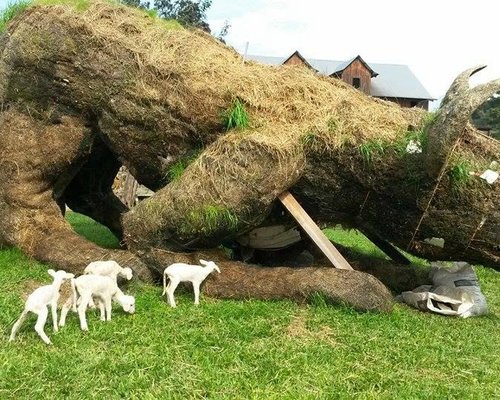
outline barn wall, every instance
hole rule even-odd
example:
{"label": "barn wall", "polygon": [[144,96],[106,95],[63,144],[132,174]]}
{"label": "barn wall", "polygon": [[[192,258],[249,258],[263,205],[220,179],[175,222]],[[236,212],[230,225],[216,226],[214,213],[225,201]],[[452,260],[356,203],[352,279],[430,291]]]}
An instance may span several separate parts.
{"label": "barn wall", "polygon": [[296,54],[293,54],[289,59],[284,62],[285,65],[301,65],[306,66],[306,65],[300,57]]}
{"label": "barn wall", "polygon": [[355,60],[344,70],[340,78],[347,83],[354,86],[353,82],[354,78],[360,79],[360,86],[358,89],[367,94],[370,94],[371,84],[371,73],[364,65],[361,61]]}

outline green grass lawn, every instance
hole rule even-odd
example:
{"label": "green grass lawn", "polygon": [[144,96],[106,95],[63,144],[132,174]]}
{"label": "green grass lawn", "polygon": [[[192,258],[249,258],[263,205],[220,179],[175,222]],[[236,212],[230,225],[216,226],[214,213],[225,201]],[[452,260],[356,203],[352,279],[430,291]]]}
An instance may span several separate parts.
{"label": "green grass lawn", "polygon": [[[345,307],[326,306],[319,298],[309,306],[300,306],[288,301],[231,301],[202,298],[200,307],[193,306],[192,293],[176,294],[178,309],[171,309],[161,297],[161,288],[137,283],[125,290],[137,297],[136,315],[126,315],[115,306],[112,322],[102,323],[94,312],[88,312],[89,332],[81,333],[76,315],[70,313],[65,327],[57,334],[52,333],[51,323],[47,323],[45,330],[55,345],[47,347],[34,332],[34,316],[24,323],[14,344],[8,342],[11,327],[24,306],[20,296],[33,281],[48,282],[47,266],[31,260],[15,249],[0,249],[0,399],[87,399],[189,399],[193,398],[238,399],[500,399],[500,274],[490,269],[476,267],[482,288],[488,299],[491,312],[488,316],[463,320],[423,313],[398,304],[391,314],[360,313]],[[105,246],[115,247],[118,243],[104,228],[81,216],[70,214],[68,218],[78,232]],[[380,254],[360,234],[333,229],[327,232],[330,236],[363,252]]]}

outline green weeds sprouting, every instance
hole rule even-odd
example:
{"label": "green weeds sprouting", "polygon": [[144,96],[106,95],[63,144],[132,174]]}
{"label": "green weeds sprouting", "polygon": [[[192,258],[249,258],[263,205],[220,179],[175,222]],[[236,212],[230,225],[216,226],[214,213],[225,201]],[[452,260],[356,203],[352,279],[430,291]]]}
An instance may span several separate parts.
{"label": "green weeds sprouting", "polygon": [[185,226],[181,227],[181,231],[188,233],[192,233],[196,231],[205,233],[214,232],[220,229],[236,230],[238,223],[238,217],[230,210],[223,206],[217,205],[206,205],[198,209],[191,211],[186,217]]}
{"label": "green weeds sprouting", "polygon": [[371,165],[375,154],[382,154],[385,152],[386,144],[379,140],[375,140],[373,141],[369,141],[361,144],[357,147],[362,157],[365,164],[367,165]]}
{"label": "green weeds sprouting", "polygon": [[31,4],[31,1],[25,0],[21,0],[16,2],[7,4],[7,8],[0,12],[0,32],[4,32],[5,29],[8,22],[28,8]]}
{"label": "green weeds sprouting", "polygon": [[179,179],[184,172],[187,167],[195,160],[196,160],[203,150],[201,147],[196,149],[192,152],[186,156],[182,157],[168,168],[167,175],[167,181],[169,182],[174,181]]}
{"label": "green weeds sprouting", "polygon": [[304,146],[311,146],[316,142],[317,138],[317,134],[314,132],[308,132],[308,133],[304,135],[301,137],[301,141]]}
{"label": "green weeds sprouting", "polygon": [[472,164],[466,160],[461,160],[457,162],[457,163],[450,167],[448,172],[451,182],[452,186],[455,188],[460,188],[464,186],[469,182],[473,168]]}
{"label": "green weeds sprouting", "polygon": [[247,112],[243,103],[239,99],[235,99],[232,104],[231,108],[222,113],[222,122],[224,126],[228,131],[232,129],[241,129],[245,128],[249,126],[249,116]]}

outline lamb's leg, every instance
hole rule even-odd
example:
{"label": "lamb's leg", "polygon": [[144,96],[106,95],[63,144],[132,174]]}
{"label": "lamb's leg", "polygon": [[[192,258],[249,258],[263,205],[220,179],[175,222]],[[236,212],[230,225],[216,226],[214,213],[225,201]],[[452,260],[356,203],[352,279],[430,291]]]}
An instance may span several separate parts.
{"label": "lamb's leg", "polygon": [[58,299],[56,297],[51,303],[51,313],[52,317],[53,327],[54,332],[58,332],[57,312],[57,303]]}
{"label": "lamb's leg", "polygon": [[37,321],[35,325],[35,330],[42,340],[47,344],[52,344],[48,336],[45,334],[44,329],[45,324],[48,316],[48,308],[44,306],[38,311],[38,316]]}
{"label": "lamb's leg", "polygon": [[199,305],[199,301],[200,287],[200,282],[193,282],[194,297],[195,299],[194,303],[195,305]]}
{"label": "lamb's leg", "polygon": [[174,293],[177,287],[180,282],[177,278],[170,277],[170,281],[169,286],[167,290],[167,295],[170,306],[174,308],[176,307],[176,301],[175,303]]}
{"label": "lamb's leg", "polygon": [[111,320],[112,304],[112,302],[111,297],[108,297],[104,299],[104,303],[106,314],[106,320],[109,321]]}
{"label": "lamb's leg", "polygon": [[20,316],[13,326],[9,340],[9,341],[13,341],[14,340],[17,333],[17,332],[22,324],[25,320],[29,312],[27,309],[24,309]]}
{"label": "lamb's leg", "polygon": [[89,299],[92,296],[89,294],[85,294],[80,296],[80,303],[78,307],[78,313],[80,322],[81,330],[86,331],[88,331],[88,327],[86,319],[86,310],[88,305]]}
{"label": "lamb's leg", "polygon": [[105,306],[102,300],[99,299],[97,302],[100,312],[100,319],[101,321],[105,321],[106,319],[106,313]]}

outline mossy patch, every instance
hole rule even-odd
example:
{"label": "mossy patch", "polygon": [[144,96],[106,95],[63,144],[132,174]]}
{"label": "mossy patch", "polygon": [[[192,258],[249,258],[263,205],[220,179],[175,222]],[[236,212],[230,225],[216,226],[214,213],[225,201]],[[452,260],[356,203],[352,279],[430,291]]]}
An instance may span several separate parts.
{"label": "mossy patch", "polygon": [[235,213],[223,206],[209,204],[201,207],[188,213],[185,219],[185,223],[180,230],[185,233],[200,232],[204,233],[215,232],[221,229],[235,231],[238,225],[238,218]]}

